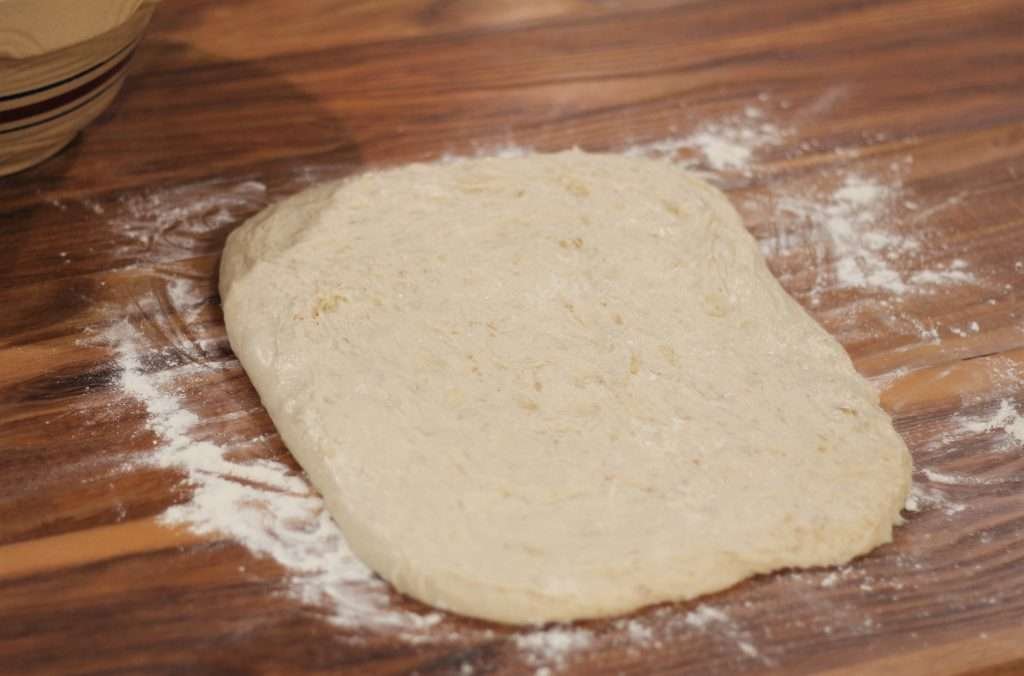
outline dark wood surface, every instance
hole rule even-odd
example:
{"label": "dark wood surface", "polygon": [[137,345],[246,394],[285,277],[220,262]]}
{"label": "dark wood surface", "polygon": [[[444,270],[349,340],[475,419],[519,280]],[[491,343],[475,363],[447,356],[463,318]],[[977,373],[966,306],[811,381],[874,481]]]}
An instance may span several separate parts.
{"label": "dark wood surface", "polygon": [[[641,649],[621,642],[621,622],[586,622],[598,640],[561,664],[568,673],[600,673],[1024,673],[1024,450],[998,430],[963,435],[962,417],[990,415],[1003,400],[1024,403],[1024,54],[1024,5],[1018,0],[667,1],[540,0],[536,1],[181,1],[161,5],[135,60],[125,90],[109,111],[62,154],[36,168],[0,181],[0,673],[223,672],[450,673],[470,664],[476,673],[533,671],[507,629],[446,617],[447,640],[418,642],[331,626],[318,611],[281,595],[287,572],[228,539],[166,528],[155,521],[168,507],[189,498],[177,472],[142,465],[127,470],[121,465],[153,445],[143,410],[116,392],[117,368],[109,347],[88,338],[124,318],[146,332],[161,355],[221,366],[183,396],[212,423],[269,436],[262,454],[290,462],[224,338],[216,291],[216,264],[225,235],[259,207],[318,180],[381,166],[516,143],[540,149],[611,149],[672,136],[758,104],[786,133],[781,143],[758,151],[757,171],[718,176],[756,236],[766,241],[777,231],[771,197],[849,168],[865,171],[903,161],[902,185],[920,208],[888,216],[927,241],[926,258],[962,257],[979,282],[897,300],[900,321],[884,321],[894,300],[849,289],[812,289],[819,260],[803,251],[767,253],[782,283],[847,347],[861,371],[876,381],[920,469],[978,477],[985,481],[930,487],[967,508],[911,513],[893,543],[857,563],[857,574],[822,587],[792,572],[758,578],[706,600],[729,615],[760,652],[753,660],[719,635],[684,627]],[[186,206],[216,195],[223,210],[182,219],[138,206],[162,197]],[[203,292],[194,313],[176,313],[166,285],[182,276]],[[697,603],[638,612],[685,616]],[[244,194],[245,181],[262,182],[266,193]]]}

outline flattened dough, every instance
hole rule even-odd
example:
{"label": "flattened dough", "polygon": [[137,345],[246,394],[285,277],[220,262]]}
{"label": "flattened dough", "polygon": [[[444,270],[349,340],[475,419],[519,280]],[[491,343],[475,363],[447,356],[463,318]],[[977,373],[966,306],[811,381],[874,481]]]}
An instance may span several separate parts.
{"label": "flattened dough", "polygon": [[662,601],[687,599],[778,568],[838,564],[889,541],[910,484],[911,458],[869,383],[856,373],[844,351],[776,282],[730,204],[719,191],[668,163],[650,159],[570,152],[400,167],[314,188],[268,208],[231,234],[223,255],[220,286],[230,341],[288,447],[310,475],[357,556],[398,589],[434,606],[490,620],[524,623],[606,616]]}

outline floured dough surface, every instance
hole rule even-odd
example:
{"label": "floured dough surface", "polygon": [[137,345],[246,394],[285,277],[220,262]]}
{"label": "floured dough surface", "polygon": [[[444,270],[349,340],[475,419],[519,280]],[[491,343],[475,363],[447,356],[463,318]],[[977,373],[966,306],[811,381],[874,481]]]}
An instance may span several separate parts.
{"label": "floured dough surface", "polygon": [[230,341],[288,447],[307,471],[357,555],[398,589],[435,606],[482,618],[520,623],[602,616],[722,589],[758,572],[843,562],[889,540],[909,487],[911,459],[870,385],[856,373],[841,346],[813,321],[773,278],[733,208],[720,192],[671,165],[657,160],[576,152],[405,166],[310,189],[262,212],[229,236],[219,282]]}

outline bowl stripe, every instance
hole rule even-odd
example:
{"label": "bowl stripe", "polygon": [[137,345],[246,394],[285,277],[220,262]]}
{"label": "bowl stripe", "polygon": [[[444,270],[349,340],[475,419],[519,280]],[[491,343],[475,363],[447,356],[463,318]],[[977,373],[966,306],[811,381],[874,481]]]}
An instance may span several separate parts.
{"label": "bowl stripe", "polygon": [[70,114],[84,107],[111,89],[117,86],[124,78],[116,78],[106,86],[101,87],[100,90],[89,96],[75,105],[59,112],[49,117],[33,121],[23,125],[6,129],[0,129],[0,136],[6,134],[20,131],[42,125]]}
{"label": "bowl stripe", "polygon": [[75,74],[54,82],[38,87],[10,94],[0,95],[0,102],[2,102],[24,97],[31,96],[60,86],[87,75],[92,72],[105,66],[128,50],[134,47],[137,42],[131,42],[115,52],[102,61],[91,66]]}
{"label": "bowl stripe", "polygon": [[134,51],[134,42],[127,53],[116,64],[100,75],[87,82],[59,95],[20,107],[0,111],[0,124],[4,124],[46,113],[82,97],[103,84],[115,76],[126,66]]}

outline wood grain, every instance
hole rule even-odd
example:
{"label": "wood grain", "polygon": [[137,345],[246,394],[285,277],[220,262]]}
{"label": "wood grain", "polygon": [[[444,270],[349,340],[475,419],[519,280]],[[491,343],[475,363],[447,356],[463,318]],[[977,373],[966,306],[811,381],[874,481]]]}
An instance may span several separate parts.
{"label": "wood grain", "polygon": [[[1019,0],[779,0],[691,0],[490,2],[407,0],[287,3],[280,0],[180,1],[160,5],[119,100],[67,150],[40,166],[0,182],[0,673],[458,673],[466,664],[479,673],[519,673],[536,669],[505,628],[447,617],[442,628],[455,638],[421,642],[331,625],[322,610],[287,597],[288,571],[224,537],[200,536],[158,525],[161,513],[190,497],[179,473],[142,462],[154,442],[141,405],[118,392],[115,355],[96,335],[115,321],[126,320],[152,345],[144,366],[155,374],[190,364],[208,366],[182,394],[212,434],[267,439],[253,454],[293,465],[225,341],[216,291],[216,265],[225,234],[264,205],[315,182],[373,167],[516,144],[542,149],[613,149],[681,134],[756,105],[787,132],[781,142],[758,150],[756,172],[724,172],[716,178],[738,205],[783,285],[848,348],[861,372],[873,379],[916,459],[918,482],[965,509],[912,512],[893,543],[860,560],[829,587],[824,570],[763,576],[703,600],[726,613],[759,654],[746,656],[729,637],[676,622],[659,643],[632,645],[615,621],[585,623],[595,643],[560,664],[567,673],[764,673],[1007,674],[1024,672],[1024,451],[998,430],[965,433],[961,420],[990,416],[1003,400],[1024,409],[1024,14]],[[813,193],[843,170],[883,176],[899,163],[903,191],[918,207],[892,210],[893,225],[925,241],[920,259],[894,261],[906,271],[963,258],[977,281],[898,298],[820,283],[821,261],[804,249],[773,249],[779,230],[778,195]],[[170,289],[179,278],[190,280],[201,296],[185,313]],[[631,619],[684,618],[696,602],[642,611]],[[923,469],[972,478],[960,484],[931,484]],[[422,608],[393,595],[396,607]]]}

